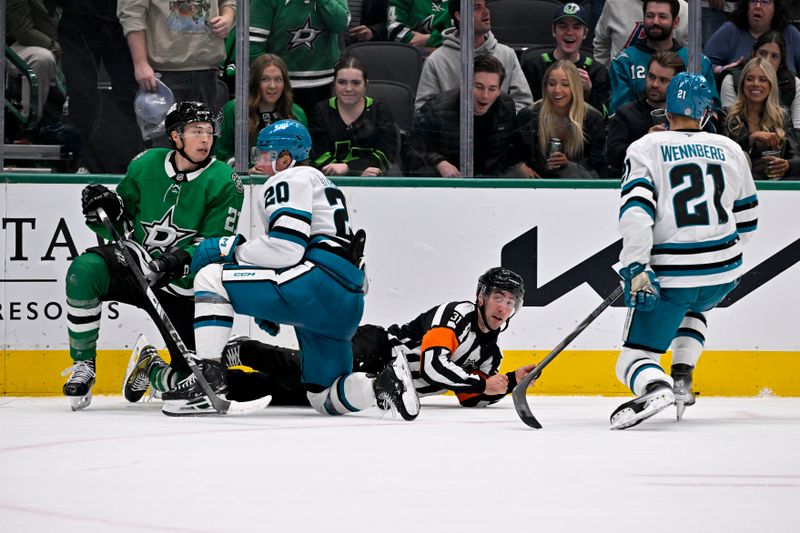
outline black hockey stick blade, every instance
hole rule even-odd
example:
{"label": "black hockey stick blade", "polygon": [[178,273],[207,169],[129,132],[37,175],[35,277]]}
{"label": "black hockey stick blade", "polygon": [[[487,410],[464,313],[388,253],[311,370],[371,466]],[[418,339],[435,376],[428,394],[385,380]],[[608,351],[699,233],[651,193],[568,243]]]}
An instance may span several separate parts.
{"label": "black hockey stick blade", "polygon": [[177,346],[217,414],[242,414],[261,410],[269,404],[271,397],[262,398],[247,402],[236,402],[227,400],[220,397],[215,393],[190,355],[180,336],[155,295],[131,251],[125,246],[124,241],[103,209],[98,207],[97,212],[98,217],[109,232],[116,246],[126,261],[140,288],[155,311],[160,321],[157,328],[163,333],[167,333]]}
{"label": "black hockey stick blade", "polygon": [[527,399],[527,388],[534,379],[538,378],[544,368],[559,354],[604,311],[622,295],[623,289],[620,285],[588,316],[565,338],[524,378],[517,385],[512,394],[513,403],[516,411],[522,422],[534,429],[541,429],[542,426],[533,414]]}

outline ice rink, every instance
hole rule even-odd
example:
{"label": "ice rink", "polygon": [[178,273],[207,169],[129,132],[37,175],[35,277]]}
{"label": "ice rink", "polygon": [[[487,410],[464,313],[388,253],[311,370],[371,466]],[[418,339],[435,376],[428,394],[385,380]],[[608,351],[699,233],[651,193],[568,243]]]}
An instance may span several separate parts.
{"label": "ice rink", "polygon": [[518,420],[510,398],[488,409],[464,409],[451,397],[424,398],[422,414],[411,424],[386,416],[379,419],[377,410],[339,418],[324,417],[307,408],[272,407],[248,416],[174,419],[160,414],[160,402],[129,404],[120,397],[96,397],[87,411],[72,413],[65,398],[0,398],[0,532],[35,532],[367,532],[486,532],[519,531],[580,532],[800,532],[800,398],[699,398],[681,423],[676,423],[672,407],[634,429],[610,432],[607,417],[623,398],[531,396],[531,406],[545,429],[529,429]]}

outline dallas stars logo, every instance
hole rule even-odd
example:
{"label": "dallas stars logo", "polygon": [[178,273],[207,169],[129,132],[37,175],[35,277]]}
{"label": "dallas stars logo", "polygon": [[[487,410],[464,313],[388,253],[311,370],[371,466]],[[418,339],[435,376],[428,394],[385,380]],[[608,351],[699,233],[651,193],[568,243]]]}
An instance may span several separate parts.
{"label": "dallas stars logo", "polygon": [[291,50],[298,47],[305,46],[313,51],[313,41],[327,29],[323,28],[315,28],[311,26],[310,15],[306,20],[303,26],[295,30],[286,30],[291,36],[286,50]]}
{"label": "dallas stars logo", "polygon": [[194,235],[197,232],[193,230],[187,230],[180,228],[173,223],[174,205],[166,212],[160,220],[149,223],[141,223],[142,228],[146,233],[143,244],[147,250],[159,250],[163,252],[176,243],[186,238]]}

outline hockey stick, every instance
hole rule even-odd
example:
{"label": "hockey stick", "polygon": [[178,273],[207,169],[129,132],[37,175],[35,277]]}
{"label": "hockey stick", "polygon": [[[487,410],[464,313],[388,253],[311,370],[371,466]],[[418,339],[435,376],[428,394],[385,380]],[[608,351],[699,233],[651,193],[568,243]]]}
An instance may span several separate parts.
{"label": "hockey stick", "polygon": [[239,414],[253,412],[265,408],[271,400],[271,395],[248,402],[229,401],[218,396],[211,387],[194,361],[189,355],[189,351],[155,295],[132,253],[124,243],[122,238],[105,212],[103,208],[97,208],[96,212],[101,221],[111,235],[115,245],[122,255],[150,304],[154,308],[160,322],[156,324],[162,333],[167,333],[177,346],[202,389],[208,397],[212,406],[218,414]]}
{"label": "hockey stick", "polygon": [[538,378],[544,368],[557,356],[607,308],[622,295],[624,288],[620,285],[588,316],[565,338],[523,379],[517,385],[512,394],[513,401],[515,409],[521,420],[527,425],[535,429],[540,429],[543,427],[534,416],[527,401],[527,388],[534,379]]}

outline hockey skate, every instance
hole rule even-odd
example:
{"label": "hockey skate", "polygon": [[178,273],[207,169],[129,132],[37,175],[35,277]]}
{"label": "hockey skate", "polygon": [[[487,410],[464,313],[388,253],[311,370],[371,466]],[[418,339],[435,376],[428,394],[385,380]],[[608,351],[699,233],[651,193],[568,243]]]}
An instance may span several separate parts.
{"label": "hockey skate", "polygon": [[611,429],[626,429],[635,426],[675,403],[675,394],[669,384],[663,381],[656,381],[647,385],[642,395],[619,406],[610,416]]}
{"label": "hockey skate", "polygon": [[[161,411],[166,415],[178,417],[185,416],[205,416],[218,414],[214,408],[194,373],[190,373],[187,377],[180,381],[174,389],[162,393],[162,398],[165,403]],[[224,394],[228,391],[225,380],[224,369],[220,362],[212,360],[200,360],[197,364],[206,380],[216,394]]]}
{"label": "hockey skate", "polygon": [[671,375],[674,381],[675,404],[676,408],[677,421],[681,421],[686,407],[690,406],[695,404],[695,395],[692,389],[693,379],[692,381],[693,367],[687,364],[674,364],[671,368]]}
{"label": "hockey skate", "polygon": [[420,409],[419,397],[414,386],[410,368],[405,355],[399,350],[395,348],[393,361],[376,377],[373,386],[378,408],[385,411],[396,410],[404,420],[411,421],[418,416]]}
{"label": "hockey skate", "polygon": [[95,366],[95,358],[83,361],[74,361],[73,365],[62,372],[61,375],[64,376],[71,372],[71,375],[63,387],[63,393],[70,399],[72,411],[78,411],[84,409],[90,405],[92,397],[91,389],[95,382],[96,373]]}
{"label": "hockey skate", "polygon": [[235,336],[230,338],[223,350],[221,361],[223,369],[227,369],[229,368],[243,366],[240,355],[242,343],[252,340],[249,336]]}
{"label": "hockey skate", "polygon": [[154,358],[160,358],[156,349],[151,345],[147,344],[146,338],[141,334],[133,349],[128,365],[123,383],[123,396],[130,402],[135,403],[142,399],[150,386],[149,372]]}

